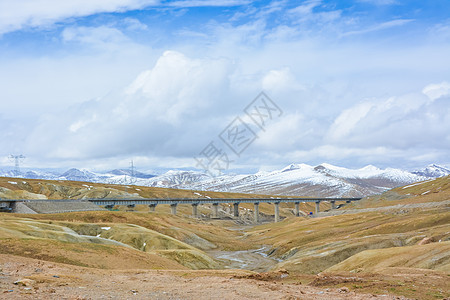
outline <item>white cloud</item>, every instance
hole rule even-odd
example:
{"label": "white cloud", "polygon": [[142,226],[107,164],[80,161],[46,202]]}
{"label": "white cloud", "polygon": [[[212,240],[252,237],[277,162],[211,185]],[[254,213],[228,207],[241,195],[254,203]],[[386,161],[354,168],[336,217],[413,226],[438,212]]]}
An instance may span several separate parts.
{"label": "white cloud", "polygon": [[296,89],[302,89],[302,86],[296,82],[295,77],[292,73],[289,67],[285,67],[277,70],[272,70],[267,73],[264,77],[262,81],[262,89],[267,90],[272,92],[276,92],[277,90]]}
{"label": "white cloud", "polygon": [[2,99],[14,99],[14,101],[0,101],[0,111],[4,111],[11,115],[19,114],[24,120],[20,122],[28,124],[38,116],[44,114],[62,110],[75,103],[85,102],[91,99],[103,96],[118,88],[123,87],[125,82],[129,82],[144,68],[143,61],[151,63],[159,56],[159,51],[154,51],[149,47],[134,42],[116,28],[105,26],[95,27],[75,26],[65,28],[60,35],[53,38],[62,41],[65,49],[61,49],[47,53],[43,50],[44,54],[34,56],[34,52],[41,52],[40,48],[30,50],[33,55],[13,54],[8,56],[6,50],[0,58],[0,87]]}
{"label": "white cloud", "polygon": [[[445,128],[450,128],[450,110],[448,106],[448,91],[445,90],[447,97],[442,96],[432,101],[422,93],[417,93],[394,97],[383,100],[374,99],[355,105],[341,113],[330,127],[327,137],[329,141],[333,141],[335,145],[345,146],[350,145],[363,148],[384,147],[401,150],[422,148],[443,149],[450,147],[449,134]],[[435,96],[436,87],[440,87],[443,85],[428,85],[424,90]]]}
{"label": "white cloud", "polygon": [[310,0],[302,2],[302,4],[288,11],[288,15],[293,19],[294,24],[302,24],[302,31],[309,28],[304,25],[307,24],[315,24],[313,25],[316,29],[318,25],[319,29],[320,28],[331,23],[334,23],[340,20],[342,12],[341,10],[326,10],[322,7],[324,4],[322,0]]}
{"label": "white cloud", "polygon": [[174,7],[203,7],[214,6],[218,7],[235,6],[249,5],[252,1],[248,0],[183,0],[181,1],[177,1],[169,2],[165,3],[166,5]]}
{"label": "white cloud", "polygon": [[115,28],[106,26],[94,27],[89,27],[81,26],[79,27],[69,27],[64,29],[62,33],[62,37],[64,42],[74,42],[87,45],[95,48],[99,48],[105,50],[108,48],[112,49],[117,48],[122,48],[124,43],[131,43],[131,41],[119,30]]}
{"label": "white cloud", "polygon": [[259,138],[255,141],[255,145],[251,147],[259,148],[266,152],[269,151],[286,151],[293,148],[298,148],[300,144],[305,143],[305,139],[312,134],[312,129],[305,116],[299,113],[290,113],[288,112],[281,116],[272,124],[258,134]]}
{"label": "white cloud", "polygon": [[148,30],[148,26],[139,21],[138,19],[127,17],[122,21],[124,25],[125,25],[127,30],[136,31]]}
{"label": "white cloud", "polygon": [[437,99],[441,97],[450,95],[450,83],[448,82],[443,82],[439,84],[431,84],[426,86],[422,91],[422,93],[428,96],[432,101]]}
{"label": "white cloud", "polygon": [[305,17],[308,18],[313,14],[313,9],[321,5],[323,1],[319,0],[307,0],[309,1],[305,1],[300,5],[290,10],[289,13],[299,16]]}
{"label": "white cloud", "polygon": [[363,34],[369,33],[392,28],[402,26],[409,23],[415,21],[412,19],[395,19],[397,20],[392,20],[373,25],[367,28],[358,30],[350,31],[343,33],[342,36],[347,36]]}
{"label": "white cloud", "polygon": [[349,135],[352,131],[358,124],[358,122],[365,118],[374,105],[370,102],[366,102],[357,105],[349,109],[344,110],[334,122],[331,127],[329,135],[329,138],[333,140],[338,140],[344,138]]}
{"label": "white cloud", "polygon": [[220,59],[191,59],[176,51],[166,51],[157,61],[152,69],[142,72],[124,91],[111,94],[100,99],[73,106],[68,112],[44,118],[28,138],[28,151],[36,156],[48,156],[60,159],[88,159],[94,157],[106,158],[131,153],[135,155],[176,156],[192,156],[202,149],[209,139],[214,138],[225,123],[220,121],[229,115],[225,112],[231,109],[234,101],[230,94],[230,85],[229,78],[234,69],[228,60]]}
{"label": "white cloud", "polygon": [[33,27],[46,26],[65,19],[73,17],[80,17],[103,12],[121,12],[159,4],[159,0],[67,0],[63,1],[43,0],[2,0],[0,3],[0,34],[21,29],[27,27]]}
{"label": "white cloud", "polygon": [[368,158],[368,157],[373,158],[389,155],[391,160],[394,157],[400,157],[404,152],[397,150],[388,148],[383,146],[371,148],[358,147],[342,146],[338,146],[326,144],[314,148],[309,150],[297,151],[293,151],[290,155],[298,161],[314,161],[319,162],[324,160],[327,161],[332,161],[353,159]]}
{"label": "white cloud", "polygon": [[94,114],[89,118],[87,119],[82,119],[78,120],[70,125],[69,128],[70,132],[75,133],[82,128],[96,121],[98,115]]}
{"label": "white cloud", "polygon": [[443,43],[450,41],[450,22],[448,19],[446,22],[434,25],[429,29],[430,33],[432,39],[439,42],[445,42]]}
{"label": "white cloud", "polygon": [[357,0],[358,2],[367,3],[375,5],[390,5],[399,4],[398,0]]}
{"label": "white cloud", "polygon": [[217,92],[217,88],[226,84],[226,76],[230,71],[231,63],[224,59],[191,59],[180,53],[175,51],[165,51],[157,62],[153,69],[141,73],[138,77],[126,90],[126,94],[134,98],[138,96],[147,99],[147,103],[143,104],[140,109],[147,109],[152,111],[156,117],[171,123],[175,123],[182,122],[186,115],[194,114],[211,104],[214,99],[209,98]]}

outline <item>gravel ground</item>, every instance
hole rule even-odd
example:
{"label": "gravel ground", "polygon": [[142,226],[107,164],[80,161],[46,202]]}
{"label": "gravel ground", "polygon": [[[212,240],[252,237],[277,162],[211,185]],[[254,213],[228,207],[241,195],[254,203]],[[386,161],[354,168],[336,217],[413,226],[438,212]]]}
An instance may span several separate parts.
{"label": "gravel ground", "polygon": [[347,214],[354,214],[368,212],[377,212],[392,211],[392,212],[411,209],[424,208],[434,208],[439,207],[450,208],[450,200],[445,201],[435,202],[422,203],[410,204],[400,204],[391,206],[371,208],[360,209],[344,210],[346,209],[338,210],[334,210],[326,212],[320,212],[315,216],[318,217],[333,216]]}
{"label": "gravel ground", "polygon": [[401,299],[388,295],[379,295],[357,294],[349,290],[335,289],[326,289],[298,284],[290,284],[274,281],[264,281],[238,277],[246,274],[245,271],[233,270],[183,271],[166,271],[154,270],[150,271],[128,270],[105,270],[85,268],[36,260],[9,255],[0,255],[0,299],[225,299],[229,300],[238,299]]}

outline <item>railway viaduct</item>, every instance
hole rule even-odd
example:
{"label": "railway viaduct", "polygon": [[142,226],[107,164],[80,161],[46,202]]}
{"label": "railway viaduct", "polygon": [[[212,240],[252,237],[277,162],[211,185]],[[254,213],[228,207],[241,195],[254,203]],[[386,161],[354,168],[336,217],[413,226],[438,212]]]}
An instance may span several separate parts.
{"label": "railway viaduct", "polygon": [[0,211],[13,211],[17,203],[40,202],[51,202],[56,201],[62,204],[65,202],[89,202],[93,204],[107,208],[111,208],[117,205],[122,205],[132,207],[136,205],[148,205],[150,210],[154,212],[157,205],[170,205],[171,209],[171,213],[175,215],[177,212],[177,205],[184,204],[192,205],[192,215],[198,218],[198,205],[203,204],[212,204],[212,218],[218,218],[218,212],[219,204],[224,203],[233,204],[233,212],[235,217],[239,217],[239,203],[253,203],[254,207],[254,220],[257,224],[260,220],[259,207],[259,203],[272,203],[274,207],[275,222],[280,221],[279,206],[280,203],[295,203],[295,215],[299,216],[299,209],[300,203],[311,202],[315,202],[315,213],[317,214],[320,210],[320,202],[331,202],[331,208],[336,210],[336,202],[342,202],[349,203],[353,201],[358,201],[363,198],[272,198],[215,198],[179,199],[175,198],[161,199],[124,199],[126,198],[114,199],[105,198],[99,199],[89,199],[75,200],[71,199],[55,200],[12,200],[0,199]]}

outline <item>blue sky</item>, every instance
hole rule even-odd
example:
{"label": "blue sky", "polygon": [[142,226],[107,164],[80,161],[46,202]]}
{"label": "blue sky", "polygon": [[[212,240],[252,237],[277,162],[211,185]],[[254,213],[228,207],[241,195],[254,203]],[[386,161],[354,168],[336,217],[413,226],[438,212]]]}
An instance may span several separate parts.
{"label": "blue sky", "polygon": [[356,0],[352,1],[254,1],[226,0],[208,1],[108,0],[26,1],[0,0],[0,164],[9,165],[8,154],[22,153],[27,156],[25,167],[84,167],[94,169],[126,167],[132,158],[141,169],[196,167],[194,158],[213,140],[226,151],[230,151],[218,139],[219,134],[262,90],[283,109],[283,115],[271,123],[239,157],[232,157],[232,169],[272,170],[293,162],[315,164],[324,162],[354,168],[371,164],[381,167],[419,168],[430,163],[450,165],[450,32],[449,1]]}

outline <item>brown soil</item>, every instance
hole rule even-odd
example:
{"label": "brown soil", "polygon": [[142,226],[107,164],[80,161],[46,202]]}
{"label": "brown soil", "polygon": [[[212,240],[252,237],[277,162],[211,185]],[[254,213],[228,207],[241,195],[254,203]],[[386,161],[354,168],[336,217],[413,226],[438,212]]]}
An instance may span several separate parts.
{"label": "brown soil", "polygon": [[374,294],[378,295],[388,293],[402,296],[393,297],[393,299],[419,299],[423,300],[430,299],[447,299],[450,297],[449,280],[449,274],[432,270],[408,268],[388,268],[383,270],[383,274],[362,272],[363,273],[351,272],[332,272],[322,273],[316,276],[310,284],[312,286],[324,288],[329,287],[340,288],[345,287],[351,290],[363,293]]}
{"label": "brown soil", "polygon": [[[343,292],[340,288],[323,288],[304,285],[297,282],[292,283],[275,281],[265,281],[243,278],[250,272],[235,270],[193,271],[181,270],[177,271],[161,270],[103,270],[79,267],[8,255],[0,255],[0,299],[147,299],[392,299],[392,295],[376,295],[357,293],[351,290]],[[23,279],[31,279],[27,286],[15,285],[14,282]]]}

